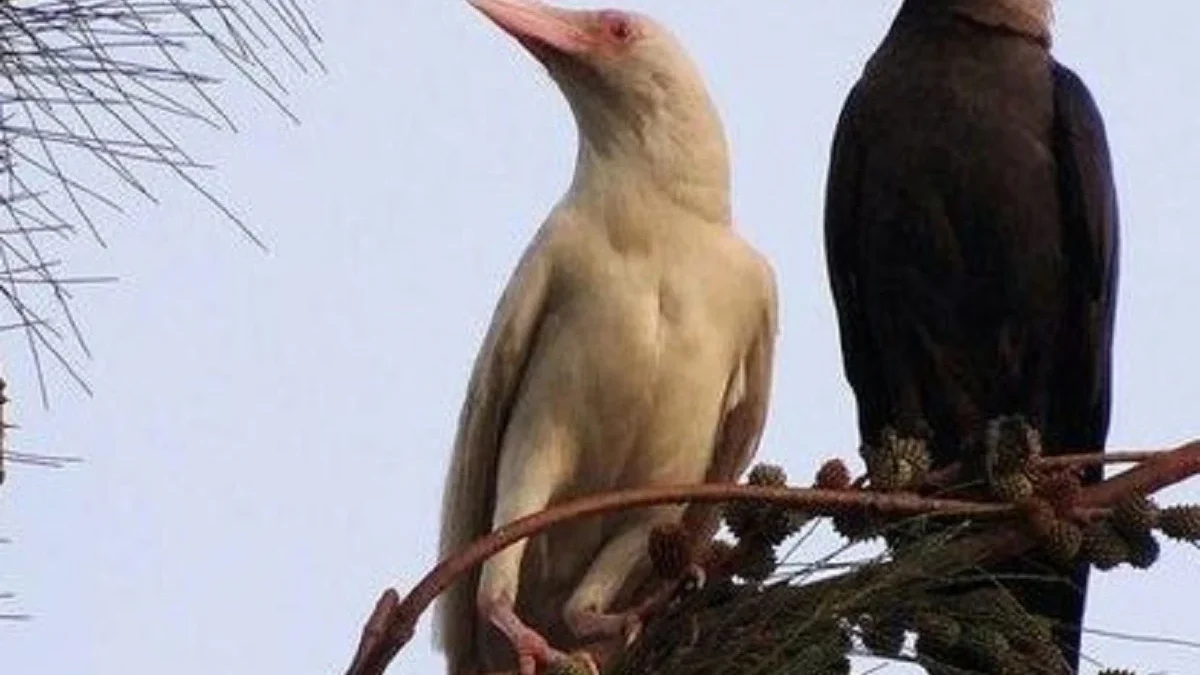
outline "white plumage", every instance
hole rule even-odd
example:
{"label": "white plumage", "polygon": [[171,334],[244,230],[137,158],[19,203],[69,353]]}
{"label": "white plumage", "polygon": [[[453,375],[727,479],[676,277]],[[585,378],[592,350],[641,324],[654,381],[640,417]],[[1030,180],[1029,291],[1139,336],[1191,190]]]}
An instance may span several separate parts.
{"label": "white plumage", "polygon": [[[474,0],[474,5],[525,45],[546,67],[570,103],[580,131],[574,180],[524,253],[501,298],[475,364],[461,414],[444,499],[440,554],[448,556],[493,528],[562,501],[601,491],[639,486],[736,480],[755,452],[768,407],[777,313],[773,271],[731,227],[727,147],[721,123],[695,67],[670,34],[646,16],[614,11],[568,11],[520,0]],[[497,554],[475,575],[452,588],[439,605],[438,636],[453,675],[519,667],[526,674],[584,638],[618,635],[632,624],[625,614],[633,590],[648,578],[647,535],[656,524],[680,520],[683,507],[664,506],[566,524]],[[716,526],[712,508],[691,512],[708,533]]]}

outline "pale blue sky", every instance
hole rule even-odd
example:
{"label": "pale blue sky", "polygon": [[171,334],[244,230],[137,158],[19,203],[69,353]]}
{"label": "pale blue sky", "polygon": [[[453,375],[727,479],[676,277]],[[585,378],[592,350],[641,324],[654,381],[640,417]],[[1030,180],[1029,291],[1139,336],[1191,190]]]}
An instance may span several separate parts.
{"label": "pale blue sky", "polygon": [[[96,358],[85,368],[97,395],[89,400],[59,380],[50,412],[42,410],[19,342],[4,343],[18,451],[82,455],[88,462],[62,471],[14,467],[0,493],[0,533],[14,541],[0,548],[0,589],[20,593],[0,610],[34,613],[33,622],[0,624],[2,669],[15,675],[340,673],[356,644],[362,620],[383,586],[412,584],[433,562],[441,483],[468,369],[499,292],[519,252],[569,179],[576,141],[566,105],[536,63],[462,1],[450,0],[361,0],[313,6],[330,74],[318,80],[293,78],[298,129],[240,89],[227,101],[244,127],[240,136],[191,133],[192,145],[222,167],[213,180],[263,233],[272,250],[264,256],[183,188],[166,190],[161,207],[135,205],[132,222],[111,228],[109,252],[78,251],[75,270],[120,274],[122,283],[85,291],[77,305]],[[639,1],[618,3],[651,13],[674,29],[702,66],[723,115],[733,149],[736,214],[744,233],[776,264],[783,302],[774,403],[762,456],[805,478],[829,455],[853,456],[852,402],[843,380],[821,250],[820,216],[829,141],[844,94],[891,19],[898,0]],[[1116,163],[1124,229],[1113,447],[1157,447],[1200,436],[1200,367],[1196,355],[1200,182],[1200,4],[1175,1],[1064,0],[1058,10],[1057,54],[1085,77],[1105,113]],[[1200,551],[1166,544],[1162,562],[1148,574],[1124,571],[1094,576],[1088,623],[1102,629],[1200,640]],[[1089,636],[1086,650],[1110,664],[1181,675],[1196,673],[1200,651]],[[425,626],[389,672],[434,674],[441,668]],[[1200,483],[1169,492],[1169,499],[1200,501]]]}

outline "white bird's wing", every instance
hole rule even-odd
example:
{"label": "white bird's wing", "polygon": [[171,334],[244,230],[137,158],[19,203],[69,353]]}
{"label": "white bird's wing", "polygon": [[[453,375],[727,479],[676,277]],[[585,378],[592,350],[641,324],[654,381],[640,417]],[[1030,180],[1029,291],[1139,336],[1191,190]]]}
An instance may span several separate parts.
{"label": "white bird's wing", "polygon": [[[758,317],[739,368],[731,378],[725,401],[725,412],[717,432],[712,460],[705,480],[710,483],[732,483],[744,472],[757,451],[767,416],[773,378],[775,341],[778,330],[778,303],[774,273],[768,261],[757,253],[753,253],[759,273],[761,288]],[[710,505],[692,505],[686,512],[683,523],[703,542],[714,534],[718,524],[718,507]]]}
{"label": "white bird's wing", "polygon": [[[544,228],[525,251],[499,302],[473,368],[461,414],[443,498],[439,556],[444,559],[490,531],[496,484],[496,475],[502,438],[534,344],[541,325],[549,289],[551,258],[546,248]],[[449,663],[461,663],[473,648],[476,619],[475,596],[479,574],[477,570],[447,590],[438,604],[435,625],[435,641],[446,653]]]}

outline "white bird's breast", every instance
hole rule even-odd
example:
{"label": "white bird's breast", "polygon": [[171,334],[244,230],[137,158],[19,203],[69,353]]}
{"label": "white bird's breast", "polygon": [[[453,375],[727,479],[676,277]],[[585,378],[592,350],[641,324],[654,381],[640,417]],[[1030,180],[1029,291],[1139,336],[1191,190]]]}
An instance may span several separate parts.
{"label": "white bird's breast", "polygon": [[702,481],[711,460],[713,440],[723,411],[726,390],[739,372],[746,341],[745,321],[737,320],[739,311],[750,317],[760,301],[747,292],[740,264],[721,244],[730,234],[700,224],[684,242],[665,236],[636,247],[619,249],[599,232],[578,228],[555,242],[553,281],[537,349],[546,357],[533,359],[535,372],[529,373],[529,397],[544,404],[527,419],[543,428],[534,437],[560,439],[574,449],[574,471],[564,497],[608,489],[658,483],[689,483]]}

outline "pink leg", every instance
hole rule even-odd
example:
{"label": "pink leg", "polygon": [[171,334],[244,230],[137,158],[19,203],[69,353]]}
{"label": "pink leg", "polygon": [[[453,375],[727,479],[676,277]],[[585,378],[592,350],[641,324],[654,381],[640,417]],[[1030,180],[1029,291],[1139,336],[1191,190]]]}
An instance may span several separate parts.
{"label": "pink leg", "polygon": [[680,580],[664,583],[653,593],[640,603],[625,613],[617,614],[607,614],[591,611],[578,611],[572,616],[570,626],[582,635],[592,637],[623,637],[627,646],[631,645],[640,635],[644,623],[651,615],[662,610],[678,593],[680,586],[690,581],[697,590],[704,587],[707,577],[705,570],[699,565],[691,563]]}
{"label": "pink leg", "polygon": [[590,639],[604,639],[622,637],[627,645],[632,644],[640,634],[642,627],[642,618],[638,612],[632,611],[621,613],[604,613],[589,609],[573,611],[568,619],[572,631],[581,638]]}
{"label": "pink leg", "polygon": [[[543,636],[523,622],[515,613],[510,602],[500,600],[495,602],[481,603],[480,609],[484,616],[508,638],[517,654],[520,675],[536,675],[539,665],[548,666],[564,661],[569,661],[570,657],[550,646]],[[589,663],[593,672],[598,672],[594,664]]]}

